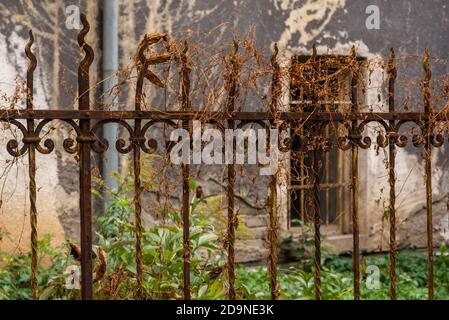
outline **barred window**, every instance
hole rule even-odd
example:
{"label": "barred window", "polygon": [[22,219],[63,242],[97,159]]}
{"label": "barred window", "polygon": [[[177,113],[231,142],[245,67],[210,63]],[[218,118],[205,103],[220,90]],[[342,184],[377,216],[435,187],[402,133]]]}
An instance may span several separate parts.
{"label": "barred window", "polygon": [[[350,99],[350,72],[347,62],[349,57],[330,55],[317,56],[315,68],[313,66],[311,56],[295,56],[292,60],[290,71],[290,111],[312,112],[314,108],[321,108],[321,111],[338,111],[345,112],[349,111],[351,106]],[[339,124],[332,122],[322,130],[322,135],[329,139],[332,144],[330,151],[320,153],[319,167],[320,190],[319,194],[323,231],[329,233],[350,233],[349,219],[350,207],[349,197],[350,193],[350,167],[349,154],[336,147],[336,134]],[[313,190],[311,164],[312,166],[312,157],[310,151],[300,149],[300,137],[306,135],[309,128],[298,121],[296,129],[291,132],[292,140],[290,178],[290,226],[293,227],[301,222],[309,223],[313,221],[313,215],[312,194]],[[317,106],[313,105],[312,92],[316,95]]]}

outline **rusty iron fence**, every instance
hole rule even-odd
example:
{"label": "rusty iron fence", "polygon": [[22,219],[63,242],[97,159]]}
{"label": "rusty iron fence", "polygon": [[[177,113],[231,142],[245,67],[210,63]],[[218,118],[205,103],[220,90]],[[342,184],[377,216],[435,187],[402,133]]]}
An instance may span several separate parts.
{"label": "rusty iron fence", "polygon": [[[182,109],[178,111],[147,111],[142,109],[143,85],[145,79],[151,79],[151,75],[147,72],[150,65],[167,61],[171,58],[166,54],[154,59],[147,59],[143,52],[151,45],[163,39],[162,35],[151,37],[145,36],[138,50],[138,72],[134,110],[106,111],[93,110],[90,106],[89,95],[90,87],[89,70],[94,58],[94,50],[84,41],[90,27],[85,16],[81,16],[83,27],[78,36],[78,42],[85,55],[78,67],[78,110],[49,110],[33,109],[33,75],[37,61],[31,49],[34,40],[32,31],[25,52],[30,62],[27,73],[27,90],[26,109],[1,110],[0,120],[18,128],[23,135],[22,141],[10,140],[7,144],[7,150],[14,158],[28,154],[29,172],[32,270],[31,285],[34,299],[38,298],[36,275],[37,261],[36,157],[36,151],[46,155],[54,150],[54,141],[40,137],[43,127],[54,120],[62,121],[70,125],[76,133],[76,139],[66,138],[62,144],[66,151],[79,157],[79,179],[81,239],[81,287],[82,299],[93,299],[91,156],[91,151],[102,153],[108,148],[108,143],[97,136],[97,131],[108,123],[118,123],[131,137],[128,145],[120,138],[116,143],[117,150],[122,153],[132,153],[134,174],[135,240],[138,298],[142,295],[143,276],[141,199],[142,185],[140,174],[141,168],[141,153],[151,153],[157,146],[157,141],[145,138],[145,134],[154,124],[164,123],[175,128],[189,128],[191,121],[203,119],[202,111],[193,111],[190,96],[190,69],[187,61],[188,47],[187,42],[181,56]],[[400,132],[400,128],[408,123],[416,124],[422,132],[413,136],[413,145],[423,148],[425,154],[428,268],[428,287],[429,299],[434,299],[433,260],[431,150],[444,144],[444,135],[434,133],[436,123],[448,121],[447,113],[433,111],[430,96],[430,79],[429,54],[426,50],[424,59],[423,100],[423,110],[418,112],[395,112],[395,85],[396,73],[395,56],[393,50],[388,64],[388,112],[359,112],[358,101],[358,70],[351,72],[351,109],[349,113],[325,111],[316,94],[312,94],[312,112],[277,110],[278,101],[281,97],[280,68],[277,58],[278,50],[276,46],[272,59],[272,78],[269,112],[235,112],[235,101],[238,88],[239,65],[237,57],[239,48],[235,42],[234,51],[230,54],[231,70],[226,80],[226,112],[209,112],[209,118],[225,123],[225,128],[239,128],[252,122],[267,128],[280,128],[284,130],[298,126],[308,126],[309,133],[301,138],[301,148],[312,150],[313,219],[315,246],[314,265],[315,299],[321,299],[321,226],[319,158],[321,153],[327,152],[329,145],[322,133],[325,127],[333,123],[349,124],[348,135],[338,137],[337,147],[351,153],[351,213],[353,241],[353,277],[354,299],[360,299],[360,284],[359,209],[358,204],[359,198],[358,151],[371,147],[371,138],[363,132],[369,123],[379,123],[384,129],[384,133],[377,136],[378,146],[388,149],[390,232],[389,246],[390,262],[390,299],[397,299],[397,286],[396,263],[397,256],[396,235],[396,223],[395,162],[396,148],[406,146],[408,138]],[[236,216],[234,198],[234,188],[236,169],[234,164],[227,164],[227,227],[226,231],[227,263],[227,298],[236,299],[235,278],[235,267]],[[278,299],[280,295],[277,271],[279,230],[277,176],[273,175],[269,184],[269,244],[268,267],[272,299]],[[189,165],[182,165],[182,204],[184,276],[183,293],[185,299],[190,299],[189,184]],[[312,58],[313,76],[318,74],[317,52],[314,47]],[[289,139],[282,143],[282,151],[289,151]]]}

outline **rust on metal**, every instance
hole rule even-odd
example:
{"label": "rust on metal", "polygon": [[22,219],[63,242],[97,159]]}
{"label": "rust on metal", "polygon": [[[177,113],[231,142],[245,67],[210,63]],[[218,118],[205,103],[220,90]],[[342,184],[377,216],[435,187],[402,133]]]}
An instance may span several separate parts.
{"label": "rust on metal", "polygon": [[[270,206],[269,211],[270,219],[269,217],[270,225],[268,235],[269,252],[268,263],[268,270],[270,277],[271,299],[275,300],[279,298],[280,292],[277,274],[278,250],[278,223],[277,192],[277,172],[272,175],[269,187],[270,192],[269,201]],[[277,60],[278,50],[277,44],[275,44],[274,51],[271,60],[273,71],[271,89],[270,111],[275,112],[277,108],[278,100],[281,93],[280,78],[280,67]],[[278,127],[275,119],[271,125],[273,129]]]}
{"label": "rust on metal", "polygon": [[[30,237],[31,241],[31,280],[32,296],[36,301],[39,297],[39,293],[37,281],[38,246],[37,239],[37,219],[36,196],[36,165],[35,144],[39,142],[39,138],[34,136],[34,119],[27,119],[27,130],[29,137],[35,138],[34,141],[28,139],[28,158],[29,184],[30,192],[29,196],[30,202],[30,217],[31,233]],[[26,55],[30,62],[27,71],[27,75],[26,110],[33,110],[33,75],[37,65],[37,60],[31,49],[34,42],[34,37],[31,29],[29,32],[29,40],[26,46],[25,51]]]}
{"label": "rust on metal", "polygon": [[[358,136],[358,120],[353,120],[351,124],[351,137],[354,139],[351,144],[351,178],[352,182],[351,195],[351,209],[353,241],[353,250],[352,254],[354,273],[353,277],[354,297],[355,300],[360,300],[360,259],[359,236],[359,190],[358,165],[358,146],[356,143]],[[358,112],[358,93],[357,89],[358,85],[358,66],[354,66],[355,70],[352,72],[351,87],[351,113],[355,113]],[[355,61],[356,55],[355,47],[352,48],[352,60]]]}
{"label": "rust on metal", "polygon": [[47,119],[74,120],[78,119],[83,120],[87,119],[92,120],[131,120],[137,118],[156,121],[169,120],[200,120],[205,118],[205,116],[218,120],[231,120],[254,121],[273,120],[275,119],[290,122],[302,120],[313,121],[333,122],[350,121],[355,120],[377,122],[393,120],[408,121],[424,121],[430,119],[436,121],[449,121],[449,112],[444,111],[436,113],[431,116],[425,112],[397,112],[393,113],[385,112],[360,112],[347,114],[342,112],[327,112],[323,111],[311,112],[281,112],[279,111],[274,114],[270,112],[247,112],[234,111],[230,113],[218,111],[191,111],[187,112],[179,111],[169,111],[147,110],[138,111],[128,110],[115,110],[113,111],[99,110],[21,110],[17,109],[7,110],[0,110],[0,120],[4,121],[8,121],[16,119]]}
{"label": "rust on metal", "polygon": [[167,34],[163,33],[154,33],[150,34],[146,34],[143,39],[139,45],[137,52],[136,60],[136,64],[142,71],[145,78],[155,85],[161,88],[165,88],[165,84],[161,81],[157,75],[152,72],[149,68],[150,65],[154,65],[164,63],[171,59],[171,54],[168,52],[146,58],[144,53],[147,48],[152,45],[157,43],[161,40],[167,41]]}
{"label": "rust on metal", "polygon": [[[388,132],[389,156],[388,168],[389,172],[390,198],[389,208],[390,234],[390,263],[389,267],[390,281],[390,297],[393,301],[397,299],[396,268],[397,253],[396,242],[396,208],[395,204],[396,202],[395,185],[396,181],[395,170],[395,163],[396,153],[394,129],[396,125],[395,120],[390,120],[389,123],[390,132]],[[388,74],[389,78],[388,91],[388,98],[389,112],[394,113],[395,111],[395,81],[397,73],[395,65],[395,54],[393,49],[391,49],[391,54],[388,66]]]}
{"label": "rust on metal", "polygon": [[[136,298],[145,299],[143,248],[141,160],[143,153],[153,153],[157,146],[156,139],[147,139],[145,135],[152,125],[159,122],[177,129],[181,126],[192,134],[191,121],[209,119],[225,122],[228,129],[241,128],[242,124],[253,123],[277,129],[283,127],[297,131],[301,142],[300,155],[310,151],[312,173],[308,182],[290,186],[290,190],[310,190],[311,195],[314,233],[314,282],[316,299],[322,299],[321,282],[321,214],[320,191],[336,187],[340,191],[348,185],[341,180],[344,173],[338,172],[338,182],[320,183],[322,166],[327,180],[330,173],[329,165],[321,166],[322,159],[328,162],[330,125],[345,126],[348,132],[338,138],[335,146],[341,151],[351,151],[351,213],[353,242],[354,288],[354,299],[360,299],[359,190],[358,154],[360,149],[368,149],[372,144],[372,137],[364,131],[372,124],[380,124],[386,131],[377,133],[376,141],[380,148],[388,147],[389,211],[390,232],[389,247],[390,262],[389,267],[391,299],[397,299],[397,286],[396,263],[397,258],[396,227],[395,161],[397,149],[407,146],[408,137],[400,132],[403,125],[409,122],[416,124],[422,131],[413,137],[413,145],[423,147],[425,166],[428,272],[428,299],[434,299],[434,273],[433,250],[431,157],[433,148],[441,147],[445,138],[440,134],[434,134],[435,124],[449,121],[449,111],[434,112],[431,102],[429,52],[424,55],[423,101],[420,112],[396,112],[395,107],[395,94],[396,64],[393,49],[388,64],[388,112],[360,112],[357,99],[359,84],[359,63],[353,69],[351,83],[351,112],[329,111],[325,103],[320,102],[321,64],[314,46],[312,59],[311,108],[312,112],[294,111],[281,111],[278,106],[281,93],[280,68],[277,58],[278,50],[276,46],[272,59],[271,93],[268,111],[243,112],[235,106],[239,93],[240,64],[238,55],[239,45],[235,40],[233,50],[227,59],[225,111],[194,111],[191,99],[191,66],[187,55],[188,47],[187,42],[180,54],[181,109],[176,111],[143,110],[143,83],[145,78],[159,88],[166,85],[148,68],[152,65],[168,62],[172,57],[172,50],[153,56],[148,56],[145,52],[148,47],[162,40],[167,42],[167,35],[158,33],[147,35],[140,44],[136,57],[136,63],[138,71],[134,110],[91,110],[89,97],[91,93],[89,71],[94,58],[93,49],[84,41],[90,27],[84,14],[81,18],[83,27],[78,36],[78,43],[84,54],[78,69],[78,110],[35,110],[33,106],[33,75],[37,62],[31,48],[35,39],[32,33],[24,51],[29,61],[26,86],[26,109],[0,110],[0,120],[14,126],[23,136],[23,140],[11,139],[6,146],[7,150],[14,158],[28,153],[28,167],[30,194],[31,254],[31,284],[33,300],[39,297],[37,282],[37,262],[36,151],[46,155],[54,150],[54,143],[49,137],[42,143],[40,135],[44,127],[54,120],[61,120],[76,132],[76,140],[68,137],[62,141],[64,150],[79,157],[79,177],[81,240],[81,299],[93,299],[91,162],[91,151],[102,152],[108,148],[108,142],[98,138],[96,133],[104,124],[115,122],[130,135],[128,146],[123,138],[116,140],[116,148],[120,153],[133,153],[136,267],[137,273]],[[237,219],[235,195],[236,168],[234,162],[227,164],[227,226],[224,246],[227,252],[227,299],[236,299],[235,250]],[[269,218],[268,243],[269,247],[268,264],[271,298],[278,299],[280,294],[277,265],[278,261],[278,177],[275,173],[270,179],[268,204]],[[191,249],[189,226],[190,222],[190,166],[184,163],[181,167],[182,172],[183,294],[184,299],[191,299],[190,267]],[[328,223],[330,209],[326,200],[325,212]],[[301,199],[302,213],[306,199],[302,193]],[[358,60],[353,49],[351,63]],[[305,170],[301,165],[301,175],[306,175]],[[290,151],[291,145],[284,149]],[[329,198],[329,191],[324,195]]]}
{"label": "rust on metal", "polygon": [[[135,232],[136,236],[135,243],[136,254],[135,255],[137,279],[136,296],[139,300],[145,298],[143,285],[144,277],[144,268],[142,242],[143,227],[142,222],[142,213],[141,194],[143,189],[141,179],[141,149],[149,153],[153,152],[156,148],[157,142],[155,146],[153,140],[148,140],[148,146],[145,145],[145,132],[149,127],[147,124],[143,130],[142,125],[142,117],[134,117],[134,130],[128,129],[131,136],[133,155],[134,193],[135,221]],[[145,78],[158,87],[165,88],[164,84],[153,72],[149,70],[149,66],[164,63],[171,59],[171,53],[165,53],[155,56],[146,57],[146,50],[152,45],[156,44],[162,40],[167,42],[167,34],[154,33],[152,34],[146,34],[140,43],[136,55],[136,63],[138,72],[135,97],[135,107],[134,109],[137,113],[142,111],[142,105],[144,97],[143,88]],[[128,149],[122,146],[118,150],[126,154]],[[126,123],[121,123],[126,127]]]}
{"label": "rust on metal", "polygon": [[[190,288],[190,229],[190,190],[189,181],[190,169],[188,164],[181,164],[182,176],[182,210],[183,232],[183,267],[184,283],[183,288],[185,301],[191,299]],[[188,50],[188,44],[187,41],[184,45],[184,49],[181,54],[182,67],[181,74],[182,105],[181,107],[183,111],[188,111],[191,109],[190,94],[190,67],[189,67],[187,54]],[[182,120],[182,125],[185,130],[189,130],[189,120]]]}
{"label": "rust on metal", "polygon": [[[228,257],[227,258],[227,263],[228,291],[227,295],[229,300],[235,300],[236,296],[235,287],[235,231],[237,223],[237,217],[235,213],[235,201],[234,197],[235,177],[235,161],[232,161],[232,163],[227,165],[227,191],[228,209],[226,241]],[[235,108],[235,102],[238,92],[238,85],[237,83],[239,71],[238,56],[238,51],[239,47],[238,42],[234,39],[234,50],[229,57],[230,63],[230,70],[228,76],[226,88],[228,93],[227,102],[227,111],[230,113],[234,112]],[[235,124],[234,120],[228,120],[227,127],[229,129],[235,129]],[[233,157],[235,160],[235,140],[233,143]]]}
{"label": "rust on metal", "polygon": [[[321,147],[318,138],[320,135],[321,123],[317,121],[314,121],[312,130],[314,135],[313,144],[312,146],[313,150],[312,171],[313,187],[312,201],[313,205],[314,239],[315,254],[314,257],[314,266],[315,296],[316,300],[321,300],[321,230],[320,232],[321,224],[321,219],[320,196],[319,198],[320,190],[320,149]],[[318,110],[320,106],[317,104],[318,98],[316,89],[319,78],[319,63],[317,57],[317,52],[314,44],[312,58],[313,62],[312,99],[312,106],[314,110]]]}
{"label": "rust on metal", "polygon": [[[430,120],[426,120],[424,130],[425,138],[424,155],[425,165],[425,173],[426,195],[426,210],[427,240],[428,262],[428,300],[434,300],[434,272],[433,249],[433,234],[432,211],[432,190],[431,163],[433,130],[433,126]],[[433,111],[430,98],[430,87],[431,71],[429,62],[430,56],[428,49],[426,49],[423,59],[423,66],[425,74],[423,85],[424,113],[432,115]]]}
{"label": "rust on metal", "polygon": [[[142,240],[142,235],[141,196],[142,190],[140,174],[141,172],[141,167],[140,140],[135,137],[141,137],[141,119],[135,118],[134,127],[133,156],[134,186],[134,196],[135,218],[135,232],[136,236],[135,245],[136,253],[135,258],[136,264],[137,282],[136,295],[138,299],[143,299],[143,263]],[[139,63],[137,68],[138,72],[138,76],[136,85],[135,102],[135,110],[139,112],[142,108],[143,90],[143,84],[146,71],[148,68],[148,61],[145,59],[144,52],[150,44],[146,35],[139,46],[138,55],[142,60],[140,65]]]}
{"label": "rust on metal", "polygon": [[[79,123],[80,134],[77,138],[79,145],[79,168],[80,200],[81,244],[81,293],[82,299],[87,300],[93,299],[93,292],[92,283],[93,279],[92,254],[92,205],[91,182],[91,163],[90,152],[93,139],[90,134],[90,119],[81,119]],[[94,53],[91,47],[85,41],[85,37],[89,31],[90,27],[85,15],[81,14],[81,20],[83,27],[78,36],[78,44],[85,54],[84,58],[80,63],[78,71],[78,96],[79,110],[90,110],[90,105],[89,97],[90,87],[89,70],[94,58]]]}

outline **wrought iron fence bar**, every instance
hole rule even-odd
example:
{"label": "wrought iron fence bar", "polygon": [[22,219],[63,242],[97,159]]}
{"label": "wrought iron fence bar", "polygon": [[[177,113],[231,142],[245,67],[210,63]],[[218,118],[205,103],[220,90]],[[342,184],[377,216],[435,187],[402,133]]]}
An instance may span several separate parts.
{"label": "wrought iron fence bar", "polygon": [[[271,299],[274,300],[278,299],[280,295],[280,289],[279,287],[277,270],[278,256],[277,252],[278,248],[278,212],[277,201],[278,197],[277,192],[277,185],[278,181],[276,172],[271,176],[269,186],[270,193],[269,198],[269,202],[270,206],[269,211],[269,223],[268,242],[269,246],[268,269],[270,279]],[[281,93],[280,80],[280,67],[277,60],[278,50],[277,44],[275,43],[274,52],[271,58],[271,64],[273,70],[271,88],[271,92],[270,111],[276,111],[279,98]],[[276,119],[270,123],[272,128],[277,128]]]}
{"label": "wrought iron fence bar", "polygon": [[[320,231],[321,223],[320,192],[320,149],[321,147],[318,138],[321,133],[321,123],[314,121],[312,129],[314,134],[313,149],[312,171],[313,187],[313,192],[312,196],[313,202],[313,212],[314,234],[314,247],[315,251],[314,258],[314,264],[315,300],[321,300],[321,235]],[[319,63],[317,59],[317,53],[315,45],[313,47],[313,54],[312,59],[313,59],[312,90],[312,99],[314,108],[316,111],[318,107],[316,103],[318,99],[316,87],[319,76]]]}
{"label": "wrought iron fence bar", "polygon": [[[352,255],[354,272],[353,276],[354,298],[356,300],[360,300],[360,259],[359,236],[359,212],[358,208],[359,194],[358,161],[358,148],[357,141],[351,141],[351,178],[352,182],[351,195],[351,209],[353,241],[353,250]],[[355,65],[356,70],[352,71],[351,88],[351,113],[354,113],[358,111],[358,93],[357,89],[358,79],[358,67]],[[351,126],[351,135],[356,138],[357,135],[358,123],[357,119],[353,119]],[[353,48],[352,58],[356,57],[355,49]]]}
{"label": "wrought iron fence bar", "polygon": [[[190,168],[188,164],[182,164],[181,168],[182,172],[182,208],[183,230],[183,266],[184,284],[183,288],[184,292],[184,299],[188,301],[191,297],[190,288],[190,232],[190,187],[189,182]],[[181,55],[182,67],[181,73],[180,75],[182,83],[181,82],[182,107],[181,105],[183,111],[190,111],[190,68],[188,64],[188,59],[187,55],[188,47],[187,41],[184,45],[184,49]],[[189,120],[183,120],[182,125],[184,129],[189,130]]]}
{"label": "wrought iron fence bar", "polygon": [[[143,262],[142,239],[142,234],[143,230],[142,223],[141,195],[142,191],[141,178],[141,159],[140,144],[144,139],[141,132],[141,119],[136,117],[134,125],[134,140],[132,144],[133,152],[133,163],[134,185],[134,197],[135,219],[135,244],[136,254],[135,254],[137,281],[136,292],[136,296],[139,300],[143,298]],[[144,52],[148,47],[148,40],[146,34],[139,46],[139,50],[137,54],[143,59],[137,67],[138,73],[135,96],[135,110],[140,112],[143,98],[143,89],[145,73],[149,65],[147,59],[145,59]]]}
{"label": "wrought iron fence bar", "polygon": [[319,185],[319,161],[320,153],[317,146],[313,151],[312,173],[313,177],[314,186],[313,191],[313,201],[314,223],[314,243],[315,249],[314,262],[315,266],[314,270],[315,288],[315,300],[321,300],[321,235],[320,231],[321,223],[321,215],[319,194],[320,190]]}
{"label": "wrought iron fence bar", "polygon": [[[330,215],[329,211],[330,203],[329,204],[330,195],[329,188],[325,188],[325,189],[321,188],[321,184],[320,183],[320,187],[322,191],[323,193],[324,191],[324,202],[325,206],[324,210],[325,214],[325,220],[324,224],[327,225],[329,224],[329,215]],[[324,169],[324,174],[323,180],[325,181],[329,181],[329,161],[330,157],[329,152],[325,152],[324,155],[324,159],[323,163]],[[324,137],[327,138],[329,137],[329,126],[324,127]]]}
{"label": "wrought iron fence bar", "polygon": [[[395,170],[396,149],[394,129],[396,125],[396,120],[390,120],[389,123],[390,132],[388,133],[389,153],[388,172],[389,170],[390,198],[389,208],[390,234],[390,263],[389,267],[390,281],[390,297],[393,301],[397,299],[397,291],[396,262],[397,258],[396,237],[396,209],[395,205],[396,201],[395,186],[396,181]],[[395,111],[395,81],[396,77],[395,56],[393,49],[391,49],[391,54],[388,66],[388,74],[389,78],[388,91],[388,100],[389,112],[394,113]]]}
{"label": "wrought iron fence bar", "polygon": [[[39,297],[39,293],[37,279],[38,250],[37,225],[37,213],[36,202],[37,198],[36,183],[36,163],[35,146],[33,142],[28,145],[28,163],[29,182],[30,216],[31,233],[30,237],[31,243],[31,280],[32,298],[36,301]],[[29,40],[26,46],[25,51],[26,55],[29,60],[29,65],[27,71],[27,79],[26,84],[27,88],[26,97],[26,110],[33,110],[33,92],[34,88],[33,83],[33,77],[37,62],[36,58],[31,49],[34,42],[34,37],[31,29],[29,32]],[[27,119],[27,132],[30,137],[34,135],[35,126],[34,125],[34,119]]]}
{"label": "wrought iron fence bar", "polygon": [[[333,189],[350,186],[350,183],[348,182],[342,182],[340,183],[320,183],[320,189],[324,190],[327,189]],[[313,185],[311,184],[304,184],[302,185],[293,185],[289,186],[289,189],[292,190],[306,190],[313,189]]]}
{"label": "wrought iron fence bar", "polygon": [[[424,147],[425,173],[426,197],[426,224],[428,260],[428,300],[434,300],[434,272],[433,249],[433,232],[432,209],[432,181],[431,172],[432,168],[431,163],[433,136],[433,124],[426,119],[424,131],[425,140]],[[423,89],[424,111],[426,113],[433,113],[430,97],[430,87],[431,71],[429,63],[430,55],[428,50],[426,49],[423,59],[423,68],[425,73],[423,83]]]}
{"label": "wrought iron fence bar", "polygon": [[[236,296],[235,289],[235,232],[237,220],[235,212],[235,197],[234,199],[235,187],[235,153],[236,149],[234,140],[233,145],[233,162],[227,166],[227,190],[228,210],[227,231],[226,238],[228,253],[227,261],[228,291],[227,295],[229,300],[235,300]],[[227,98],[227,108],[228,112],[233,112],[235,109],[235,101],[238,91],[238,86],[237,82],[239,74],[238,51],[239,49],[237,41],[234,41],[234,49],[230,56],[229,55],[230,69],[227,84],[228,97]],[[235,129],[235,121],[232,119],[227,122],[227,129]]]}
{"label": "wrought iron fence bar", "polygon": [[[91,181],[91,163],[90,152],[93,139],[90,134],[90,119],[82,119],[80,122],[80,135],[76,138],[79,145],[79,175],[80,207],[81,241],[81,295],[83,300],[89,300],[93,299],[93,281],[92,252],[92,204]],[[90,82],[89,75],[89,69],[94,57],[93,49],[85,42],[85,37],[89,31],[90,27],[85,15],[81,14],[81,20],[83,27],[78,36],[78,44],[85,54],[84,58],[80,63],[78,70],[79,110],[89,110],[90,106],[89,95]]]}

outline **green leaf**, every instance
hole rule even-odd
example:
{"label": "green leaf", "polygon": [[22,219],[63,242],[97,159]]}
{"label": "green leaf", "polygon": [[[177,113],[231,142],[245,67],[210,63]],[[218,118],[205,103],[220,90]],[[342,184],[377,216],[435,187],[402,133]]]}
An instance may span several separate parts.
{"label": "green leaf", "polygon": [[197,182],[191,177],[189,177],[189,181],[188,182],[190,190],[195,191],[197,186]]}
{"label": "green leaf", "polygon": [[198,293],[197,297],[200,298],[205,295],[206,291],[207,293],[208,286],[206,283],[205,285],[201,286],[198,292]]}
{"label": "green leaf", "polygon": [[218,238],[219,237],[215,234],[209,233],[210,234],[205,234],[200,236],[198,241],[198,245],[201,246],[205,245],[206,244],[210,243],[217,240]]}

